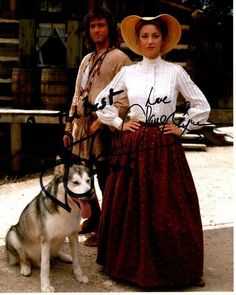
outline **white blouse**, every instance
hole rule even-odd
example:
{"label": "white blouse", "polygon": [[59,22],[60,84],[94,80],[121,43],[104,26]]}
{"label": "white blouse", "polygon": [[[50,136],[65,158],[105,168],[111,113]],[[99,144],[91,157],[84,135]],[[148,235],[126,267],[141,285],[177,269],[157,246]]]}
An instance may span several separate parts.
{"label": "white blouse", "polygon": [[184,115],[184,121],[179,125],[185,132],[198,128],[207,121],[210,111],[210,107],[205,96],[197,86],[196,86],[187,73],[181,66],[165,61],[159,56],[157,59],[151,60],[144,57],[142,61],[132,65],[123,67],[119,73],[114,78],[111,82],[95,99],[96,111],[98,117],[102,123],[113,126],[120,130],[123,120],[118,116],[118,112],[113,103],[118,100],[121,94],[117,92],[126,91],[129,99],[129,112],[128,117],[135,118],[143,122],[156,123],[164,124],[168,121],[173,120],[176,110],[176,102],[179,91],[188,103],[189,101],[188,110]]}

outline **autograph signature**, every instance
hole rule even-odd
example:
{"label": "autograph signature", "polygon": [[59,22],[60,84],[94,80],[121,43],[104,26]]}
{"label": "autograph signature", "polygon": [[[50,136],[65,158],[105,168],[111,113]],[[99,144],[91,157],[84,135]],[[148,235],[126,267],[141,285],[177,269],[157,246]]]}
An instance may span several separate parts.
{"label": "autograph signature", "polygon": [[[151,88],[149,95],[143,108],[140,104],[134,104],[129,107],[126,113],[125,118],[127,117],[129,112],[135,107],[138,107],[145,116],[145,120],[144,125],[149,124],[165,126],[170,121],[183,130],[182,134],[187,131],[191,130],[190,126],[192,125],[200,127],[208,125],[207,124],[203,124],[198,121],[196,122],[191,118],[186,120],[189,111],[190,107],[190,102],[186,101],[182,106],[184,110],[183,113],[180,114],[185,120],[181,121],[176,121],[177,110],[168,115],[162,115],[158,118],[153,112],[153,106],[159,104],[167,104],[171,103],[167,96],[162,97],[158,97],[151,101],[151,94],[154,88]],[[115,172],[124,169],[128,176],[132,174],[132,168],[130,164],[133,162],[132,155],[134,153],[141,152],[145,151],[145,147],[140,146],[139,150],[131,150],[125,143],[122,137],[124,132],[117,132],[120,142],[117,150],[111,152],[111,157],[116,157],[122,154],[127,153],[129,154],[129,161],[126,167],[122,167],[119,160],[113,162],[110,166],[110,171]],[[90,104],[87,97],[84,98],[84,112],[85,116],[90,116],[94,112],[102,110],[108,105],[106,104],[113,105],[115,95],[116,96],[123,92],[124,90],[114,91],[114,89],[110,89],[108,99],[103,98],[100,103],[94,104]],[[65,149],[65,160],[64,164],[68,165],[67,163],[69,158],[72,156],[72,147],[77,144],[79,144],[87,140],[91,140],[92,143],[100,130],[96,130],[98,131],[85,137],[81,138],[74,142],[70,146]],[[80,116],[76,113],[69,117],[67,112],[59,112],[58,115],[59,120],[59,124],[63,124],[63,117],[65,117],[67,122],[72,122],[74,118],[78,118]],[[103,156],[103,152],[98,156],[91,155],[91,159],[87,160],[89,165],[93,166],[99,158]],[[45,190],[45,187],[42,182],[42,177],[45,171],[43,171],[40,178],[41,179],[40,183],[43,190]],[[65,189],[65,196],[67,193],[67,178],[65,177],[64,185]],[[69,210],[67,202],[66,201],[65,205],[60,204],[65,210]],[[161,139],[160,141],[160,146],[165,147],[170,144],[163,144]],[[176,141],[170,143],[173,144],[177,141],[179,141],[179,137],[176,137]],[[163,132],[162,130],[159,137],[162,138]],[[55,166],[59,165],[55,162]],[[78,156],[78,162],[80,159]],[[124,118],[123,125],[125,121]]]}
{"label": "autograph signature", "polygon": [[[145,116],[145,123],[161,124],[164,125],[170,121],[174,123],[177,127],[182,128],[183,132],[190,131],[189,126],[192,125],[200,127],[208,125],[205,123],[201,123],[198,121],[196,122],[191,118],[186,121],[179,121],[177,124],[175,118],[177,112],[175,111],[168,115],[163,114],[158,118],[153,112],[153,105],[159,104],[164,103],[162,104],[167,104],[171,103],[167,96],[162,97],[158,97],[151,101],[151,94],[153,90],[152,86],[148,97],[145,104],[145,110],[140,104],[134,104],[129,107],[125,116],[126,118],[130,110],[134,107],[139,107]],[[109,91],[108,99],[108,103],[105,97],[101,99],[101,103],[92,104],[88,102],[88,97],[84,97],[84,104],[83,104],[85,116],[89,116],[94,112],[103,110],[107,105],[113,105],[114,100],[114,96],[118,95],[124,92],[124,90],[115,91],[112,87]],[[183,114],[180,114],[184,117],[186,117],[190,108],[190,101],[185,101],[181,107],[185,110]],[[78,114],[74,113],[72,117],[67,117],[67,121],[72,122],[74,118],[78,117]]]}
{"label": "autograph signature", "polygon": [[[172,100],[169,100],[167,96],[162,97],[158,97],[154,99],[151,96],[153,90],[153,86],[150,91],[144,107],[138,104],[134,104],[129,107],[126,113],[124,118],[123,123],[124,124],[126,118],[130,112],[134,107],[139,107],[145,118],[144,126],[150,124],[162,126],[160,136],[160,142],[158,147],[162,147],[170,145],[175,143],[181,139],[178,137],[174,137],[174,141],[170,143],[164,143],[162,139],[164,127],[168,122],[172,122],[178,127],[182,129],[182,135],[186,132],[191,130],[190,126],[192,125],[200,127],[207,125],[208,124],[203,124],[198,121],[196,123],[192,118],[186,119],[190,108],[190,102],[187,101],[182,104],[181,108],[185,110],[181,113],[177,113],[184,119],[182,120],[176,120],[177,110],[167,115],[164,114],[158,117],[153,113],[153,106],[159,104],[170,104]],[[105,97],[101,99],[101,102],[93,105],[88,102],[88,96],[84,100],[84,105],[85,115],[88,116],[93,112],[97,111],[102,110],[108,105],[112,105],[114,101],[114,97],[119,94],[123,92],[123,90],[115,91],[111,88],[109,92],[108,101]],[[111,157],[120,155],[126,153],[130,154],[138,152],[142,152],[148,150],[141,146],[140,146],[138,151],[131,150],[123,140],[123,132],[118,132],[118,141],[119,143],[115,151],[112,151]],[[120,163],[116,163],[111,165],[111,170],[116,171],[125,168],[120,166]],[[91,137],[96,136],[96,134],[88,135],[88,138],[82,138],[77,141],[73,143],[73,145],[78,144],[82,141],[87,140]],[[92,154],[91,159],[95,160]]]}

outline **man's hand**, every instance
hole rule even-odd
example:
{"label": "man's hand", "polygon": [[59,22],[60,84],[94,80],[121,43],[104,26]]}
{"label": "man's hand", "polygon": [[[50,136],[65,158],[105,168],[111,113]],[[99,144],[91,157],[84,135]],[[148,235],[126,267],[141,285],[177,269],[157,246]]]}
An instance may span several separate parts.
{"label": "man's hand", "polygon": [[90,127],[90,132],[93,133],[98,129],[101,128],[102,124],[103,125],[101,121],[98,119],[96,119],[92,124]]}
{"label": "man's hand", "polygon": [[63,143],[65,148],[68,148],[72,143],[72,136],[70,136],[66,134],[63,136]]}

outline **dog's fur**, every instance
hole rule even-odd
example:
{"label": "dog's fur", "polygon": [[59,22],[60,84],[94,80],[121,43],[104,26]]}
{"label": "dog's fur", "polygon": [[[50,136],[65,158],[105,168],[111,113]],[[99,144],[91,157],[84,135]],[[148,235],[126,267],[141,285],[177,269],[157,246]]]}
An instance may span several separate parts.
{"label": "dog's fur", "polygon": [[[50,283],[49,275],[50,273],[50,258],[56,257],[63,261],[73,263],[74,274],[77,281],[87,283],[89,279],[84,275],[79,263],[78,234],[80,227],[80,222],[82,209],[81,205],[85,205],[85,210],[89,213],[88,202],[79,200],[80,206],[75,203],[69,195],[68,198],[68,204],[71,208],[71,213],[56,204],[41,191],[25,208],[21,214],[18,223],[10,228],[6,236],[6,248],[8,263],[12,265],[20,264],[20,273],[25,276],[31,275],[31,266],[37,266],[41,267],[40,274],[41,292],[55,292],[54,288]],[[68,186],[70,190],[78,194],[88,192],[91,187],[92,179],[88,167],[81,165],[74,165],[69,169],[68,180]],[[65,191],[63,183],[63,176],[57,172],[52,181],[46,187],[47,191],[61,201],[65,202]],[[63,244],[66,237],[68,236],[72,257],[59,251]]]}

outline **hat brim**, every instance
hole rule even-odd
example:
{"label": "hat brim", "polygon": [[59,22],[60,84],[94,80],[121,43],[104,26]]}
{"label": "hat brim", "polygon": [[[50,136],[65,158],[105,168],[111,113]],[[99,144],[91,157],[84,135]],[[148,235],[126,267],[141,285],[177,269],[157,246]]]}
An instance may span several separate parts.
{"label": "hat brim", "polygon": [[170,15],[166,14],[162,14],[155,17],[142,17],[135,15],[130,15],[123,19],[120,26],[121,32],[122,37],[128,48],[134,52],[139,55],[142,55],[139,44],[137,43],[137,39],[135,31],[135,27],[139,20],[143,19],[144,20],[152,20],[159,19],[163,20],[166,24],[168,33],[166,34],[168,35],[166,40],[162,47],[161,54],[161,55],[165,54],[173,49],[178,43],[181,37],[181,33],[182,33],[180,24],[177,19]]}

